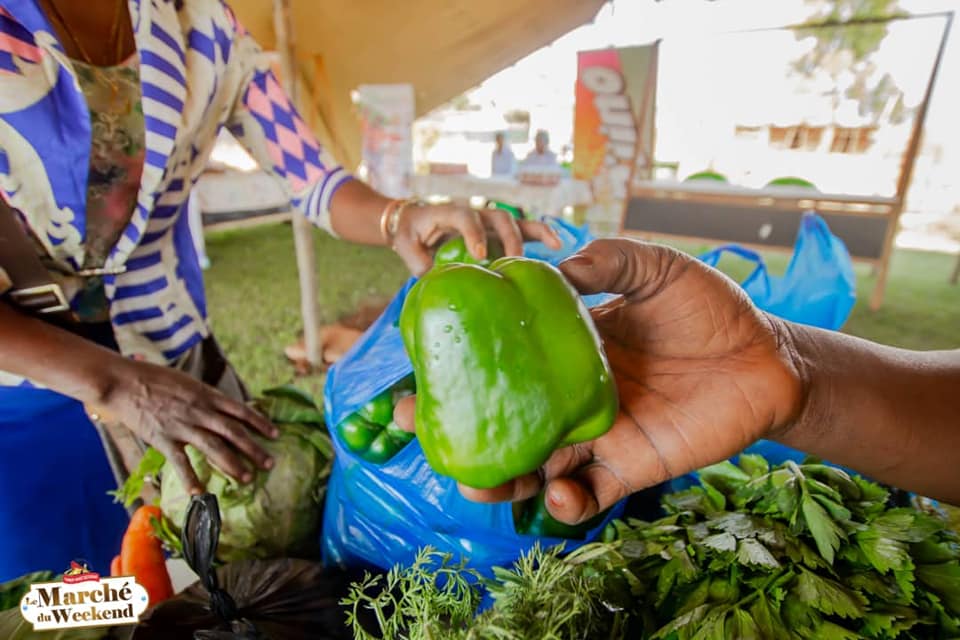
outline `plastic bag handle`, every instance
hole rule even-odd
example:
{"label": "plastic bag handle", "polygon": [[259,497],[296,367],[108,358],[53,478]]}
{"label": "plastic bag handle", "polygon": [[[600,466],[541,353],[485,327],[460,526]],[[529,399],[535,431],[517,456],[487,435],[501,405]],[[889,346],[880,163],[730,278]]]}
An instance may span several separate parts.
{"label": "plastic bag handle", "polygon": [[726,253],[730,253],[755,264],[755,268],[740,285],[746,288],[757,279],[761,279],[765,292],[770,290],[769,277],[764,259],[759,253],[736,244],[722,245],[708,252],[701,255],[698,259],[712,267],[716,267],[722,254]]}
{"label": "plastic bag handle", "polygon": [[228,593],[220,588],[214,564],[221,528],[221,521],[217,497],[209,493],[192,496],[181,534],[181,541],[185,560],[190,567],[200,578],[210,597],[211,610],[226,623],[238,618],[238,611],[234,600]]}
{"label": "plastic bag handle", "polygon": [[727,253],[731,253],[752,262],[765,267],[765,263],[762,257],[756,252],[736,244],[729,244],[720,246],[698,257],[701,261],[713,267],[717,265],[722,254]]}

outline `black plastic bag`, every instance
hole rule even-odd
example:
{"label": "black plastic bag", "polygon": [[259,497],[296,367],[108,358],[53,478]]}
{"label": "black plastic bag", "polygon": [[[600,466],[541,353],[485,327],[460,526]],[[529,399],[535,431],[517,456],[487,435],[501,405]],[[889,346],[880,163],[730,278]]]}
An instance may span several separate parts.
{"label": "black plastic bag", "polygon": [[333,640],[352,638],[344,622],[344,612],[338,604],[358,575],[325,568],[319,563],[299,559],[245,560],[214,568],[213,564],[220,528],[220,520],[216,497],[209,493],[192,498],[182,536],[185,560],[201,579],[180,594],[145,612],[131,640],[296,640],[300,639]]}

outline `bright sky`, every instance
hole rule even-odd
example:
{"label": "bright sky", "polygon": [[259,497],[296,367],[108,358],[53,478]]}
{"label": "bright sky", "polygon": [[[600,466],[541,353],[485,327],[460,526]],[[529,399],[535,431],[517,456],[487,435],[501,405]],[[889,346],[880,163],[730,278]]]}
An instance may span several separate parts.
{"label": "bright sky", "polygon": [[[734,45],[724,47],[722,52],[707,49],[710,36],[766,27],[776,27],[804,22],[823,4],[801,0],[614,0],[603,7],[593,23],[577,29],[494,76],[470,93],[471,100],[499,114],[514,108],[529,110],[532,128],[550,130],[555,151],[572,139],[572,120],[578,51],[643,44],[662,38],[660,127],[671,121],[673,130],[699,129],[699,142],[721,128],[710,124],[733,119],[742,124],[771,115],[811,122],[818,120],[856,121],[855,105],[849,104],[837,114],[824,113],[823,98],[802,100],[791,90],[776,90],[771,84],[785,81],[778,70],[810,46],[780,32],[728,39]],[[939,75],[926,125],[926,141],[942,146],[938,167],[918,172],[914,189],[934,189],[942,192],[941,199],[960,202],[960,51],[960,25],[955,23]],[[913,102],[922,96],[942,21],[912,21],[892,30],[874,61],[892,76]],[[900,8],[913,14],[960,10],[960,0],[899,0]],[[710,87],[710,64],[736,65],[738,58],[752,65],[753,74],[730,73]],[[658,151],[670,156],[669,144],[684,146],[684,140],[658,138]],[[884,183],[894,181],[896,158],[884,172]],[[777,53],[766,58],[749,49],[765,49]],[[781,38],[769,48],[760,45],[765,39]],[[916,60],[916,51],[926,51],[927,60]],[[518,144],[515,150],[522,157],[528,147]],[[763,76],[762,86],[758,88],[753,76]],[[732,101],[730,95],[747,97]],[[669,101],[670,112],[662,110]],[[694,75],[704,80],[689,81]]]}
{"label": "bright sky", "polygon": [[[696,50],[697,34],[714,34],[799,23],[808,18],[814,5],[804,0],[720,0],[713,2],[702,0],[614,0],[603,7],[593,23],[577,29],[490,78],[471,94],[473,100],[503,109],[524,108],[532,111],[533,127],[550,129],[558,141],[569,140],[572,127],[568,109],[573,105],[573,89],[576,78],[576,55],[578,51],[646,43],[662,37],[665,41],[687,42],[693,57],[710,57],[711,52]],[[929,131],[938,130],[945,125],[956,135],[955,114],[960,113],[960,82],[951,79],[960,78],[960,35],[953,33],[929,115]],[[959,0],[900,0],[900,7],[913,14],[960,9]],[[884,63],[899,79],[918,77],[909,60],[893,61],[888,59]],[[955,25],[954,32],[960,31],[960,25]],[[888,50],[904,50],[897,46]]]}

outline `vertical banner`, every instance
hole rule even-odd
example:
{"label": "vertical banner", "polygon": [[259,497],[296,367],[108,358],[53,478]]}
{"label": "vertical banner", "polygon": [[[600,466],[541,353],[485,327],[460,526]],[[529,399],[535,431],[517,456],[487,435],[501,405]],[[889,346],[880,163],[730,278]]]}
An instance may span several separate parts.
{"label": "vertical banner", "polygon": [[412,143],[412,127],[415,115],[414,90],[411,84],[382,84],[378,85],[361,85],[354,94],[354,100],[359,109],[362,127],[362,155],[361,174],[374,189],[392,198],[408,197],[411,192],[411,181],[413,170]]}
{"label": "vertical banner", "polygon": [[655,98],[657,82],[658,43],[629,48],[579,52],[574,127],[574,176],[591,184],[593,199],[587,213],[587,222],[596,235],[617,234],[621,229],[631,182],[652,178],[655,122]]}

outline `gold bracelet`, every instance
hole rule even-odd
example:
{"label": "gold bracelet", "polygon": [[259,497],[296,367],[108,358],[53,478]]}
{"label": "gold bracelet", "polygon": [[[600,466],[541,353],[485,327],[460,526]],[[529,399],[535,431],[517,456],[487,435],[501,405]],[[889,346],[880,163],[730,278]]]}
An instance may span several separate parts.
{"label": "gold bracelet", "polygon": [[389,232],[390,218],[397,207],[403,200],[395,199],[388,202],[384,208],[381,215],[379,224],[382,238],[388,246],[392,244],[392,236]]}
{"label": "gold bracelet", "polygon": [[393,241],[398,230],[402,213],[410,206],[419,206],[424,203],[416,198],[408,198],[406,199],[393,201],[385,210],[381,218],[381,233],[389,246],[393,246]]}

